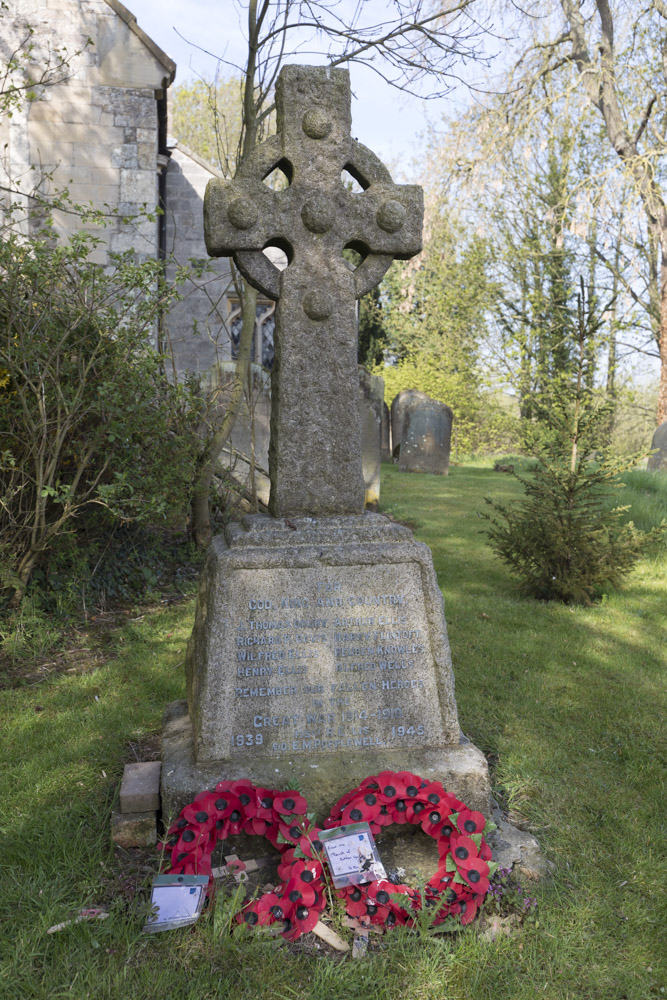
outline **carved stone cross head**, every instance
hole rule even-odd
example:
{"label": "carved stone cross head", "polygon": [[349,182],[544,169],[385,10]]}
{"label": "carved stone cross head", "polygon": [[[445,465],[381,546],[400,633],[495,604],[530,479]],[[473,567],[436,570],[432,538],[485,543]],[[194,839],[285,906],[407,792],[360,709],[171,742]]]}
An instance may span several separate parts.
{"label": "carved stone cross head", "polygon": [[[420,251],[424,199],[420,186],[394,184],[387,170],[373,153],[351,137],[350,83],[347,70],[290,65],[282,68],[276,87],[278,133],[259,146],[230,183],[212,179],[207,186],[204,208],[206,245],[210,256],[231,256],[247,281],[271,298],[277,299],[269,463],[271,483],[270,510],[274,516],[362,513],[365,502],[361,464],[356,299],[378,284],[394,258],[408,259]],[[271,246],[282,248],[289,264],[281,273],[261,251]],[[289,181],[287,189],[275,192],[264,181],[279,166]],[[346,170],[364,188],[359,194],[348,190],[340,176]],[[363,260],[354,271],[342,255],[345,248],[356,250]]]}

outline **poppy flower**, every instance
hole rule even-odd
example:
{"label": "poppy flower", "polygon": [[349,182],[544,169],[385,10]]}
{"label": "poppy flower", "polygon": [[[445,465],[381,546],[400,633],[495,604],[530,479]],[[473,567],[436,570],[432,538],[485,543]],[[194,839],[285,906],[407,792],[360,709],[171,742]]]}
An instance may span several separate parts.
{"label": "poppy flower", "polygon": [[239,804],[245,818],[251,818],[258,814],[258,803],[255,787],[249,782],[243,782],[239,781],[234,783],[230,791],[238,798]]}
{"label": "poppy flower", "polygon": [[407,802],[406,815],[409,823],[417,823],[421,822],[420,818],[427,808],[427,804],[419,799],[412,801],[408,799]]}
{"label": "poppy flower", "polygon": [[346,911],[349,916],[354,917],[366,916],[367,898],[366,891],[356,886],[347,892]]}
{"label": "poppy flower", "polygon": [[214,812],[216,819],[224,819],[230,817],[233,812],[237,811],[241,812],[241,805],[238,797],[229,791],[216,794],[211,807]]}
{"label": "poppy flower", "polygon": [[256,816],[266,821],[270,821],[274,819],[273,805],[275,792],[269,789],[258,787],[256,789],[257,805]]}
{"label": "poppy flower", "polygon": [[295,941],[302,933],[300,929],[293,921],[294,920],[288,918],[284,920],[283,929],[281,933],[283,938],[289,941]]}
{"label": "poppy flower", "polygon": [[482,813],[477,811],[472,811],[468,809],[463,809],[458,814],[456,824],[460,833],[469,836],[476,833],[482,833],[486,824],[486,819]]}
{"label": "poppy flower", "polygon": [[180,835],[180,831],[187,826],[187,820],[183,816],[179,816],[179,817],[176,821],[172,823],[167,832],[168,836],[175,834]]}
{"label": "poppy flower", "polygon": [[425,802],[427,806],[438,809],[442,809],[443,819],[445,815],[444,809],[442,806],[442,801],[445,795],[445,791],[439,782],[434,781],[428,783],[426,787],[421,789],[419,797],[421,801]]}
{"label": "poppy flower", "polygon": [[372,883],[366,887],[366,892],[368,899],[368,904],[370,904],[375,908],[375,912],[370,912],[367,904],[367,914],[370,916],[373,923],[384,923],[389,912],[392,908],[391,894],[394,890],[394,886],[387,880],[379,880]]}
{"label": "poppy flower", "polygon": [[472,857],[458,863],[459,874],[463,877],[470,886],[475,894],[484,895],[487,893],[489,886],[489,869],[487,864],[481,859]]}
{"label": "poppy flower", "polygon": [[359,790],[378,791],[380,786],[379,785],[378,776],[369,776],[363,780],[359,786]]}
{"label": "poppy flower", "polygon": [[246,864],[240,859],[237,858],[230,861],[228,861],[226,866],[228,873],[235,874],[246,871]]}
{"label": "poppy flower", "polygon": [[474,900],[465,900],[453,906],[451,911],[453,915],[460,914],[461,923],[465,925],[469,924],[477,914],[478,906]]}
{"label": "poppy flower", "polygon": [[296,791],[289,790],[287,791],[277,792],[274,798],[273,809],[278,813],[284,816],[290,816],[296,814],[302,815],[306,813],[307,809],[307,800]]}
{"label": "poppy flower", "polygon": [[188,859],[181,862],[171,871],[192,875],[206,875],[211,876],[212,871],[211,867],[210,856],[205,856],[201,857],[196,853],[190,855]]}
{"label": "poppy flower", "polygon": [[445,818],[437,807],[431,807],[420,814],[421,820],[420,824],[425,833],[434,838],[439,838],[443,824]]}
{"label": "poppy flower", "polygon": [[229,834],[229,821],[225,819],[216,820],[215,826],[212,832],[215,836],[217,841],[226,839]]}
{"label": "poppy flower", "polygon": [[308,859],[309,860],[297,860],[291,867],[290,876],[307,884],[317,883],[322,878],[323,870],[321,862]]}
{"label": "poppy flower", "polygon": [[241,833],[244,828],[244,820],[243,815],[240,809],[236,809],[231,812],[227,818],[228,825],[228,835],[235,835]]}
{"label": "poppy flower", "polygon": [[251,927],[271,924],[273,920],[271,913],[266,909],[260,907],[261,900],[256,900],[245,906],[236,917],[237,922],[246,924]]}
{"label": "poppy flower", "polygon": [[209,804],[208,808],[203,808],[204,803],[200,802],[194,802],[183,809],[183,817],[190,824],[197,825],[199,829],[208,831],[213,828],[218,817],[214,809]]}
{"label": "poppy flower", "polygon": [[278,823],[274,823],[268,825],[264,833],[265,838],[276,848],[281,851],[284,849],[284,844],[279,843],[278,839],[280,832]]}
{"label": "poppy flower", "polygon": [[482,838],[479,855],[481,859],[488,862],[488,861],[492,860],[492,852],[490,847],[484,838]]}
{"label": "poppy flower", "polygon": [[318,835],[322,829],[318,827],[311,827],[308,831],[299,841],[298,846],[303,853],[309,858],[316,860],[323,855],[324,849],[324,845],[319,839]]}
{"label": "poppy flower", "polygon": [[[380,810],[380,804],[376,802],[372,804],[366,803],[363,798],[354,800],[345,807],[341,816],[341,825],[348,825],[360,822],[372,822],[377,814]],[[369,798],[374,799],[375,795],[369,794]]]}
{"label": "poppy flower", "polygon": [[366,906],[366,915],[373,924],[383,924],[385,921],[390,911],[389,906],[382,906],[368,899]]}
{"label": "poppy flower", "polygon": [[407,804],[405,799],[397,799],[394,803],[390,810],[393,822],[400,824],[405,824],[409,822],[407,814]]}
{"label": "poppy flower", "polygon": [[176,845],[174,845],[174,850],[178,852],[185,852],[189,853],[198,849],[203,843],[207,842],[207,831],[187,827],[186,829],[182,831]]}
{"label": "poppy flower", "polygon": [[407,921],[407,916],[405,912],[395,907],[392,907],[385,920],[385,927],[390,928],[401,925],[404,925]]}
{"label": "poppy flower", "polygon": [[318,922],[320,913],[317,909],[301,904],[295,910],[291,919],[294,927],[298,932],[297,936],[312,931]]}
{"label": "poppy flower", "polygon": [[450,839],[450,848],[453,859],[458,866],[469,858],[474,857],[478,857],[479,852],[477,847],[470,837],[453,834]]}
{"label": "poppy flower", "polygon": [[406,782],[401,778],[397,772],[383,771],[377,776],[378,790],[378,797],[380,802],[387,803],[393,802],[397,798],[404,798],[406,794]]}
{"label": "poppy flower", "polygon": [[318,896],[317,891],[313,885],[306,883],[299,879],[294,878],[290,878],[286,885],[282,898],[285,898],[295,905],[301,902],[307,906],[311,906],[317,902]]}
{"label": "poppy flower", "polygon": [[249,834],[263,836],[265,835],[267,830],[272,824],[263,819],[259,818],[258,816],[254,816],[246,821],[244,829],[244,832]]}
{"label": "poppy flower", "polygon": [[380,827],[391,825],[394,822],[387,805],[381,805],[379,812],[376,812],[373,823]]}
{"label": "poppy flower", "polygon": [[283,817],[278,821],[277,825],[282,836],[292,844],[296,845],[307,832],[308,828],[308,822],[304,817],[290,816],[288,817]]}

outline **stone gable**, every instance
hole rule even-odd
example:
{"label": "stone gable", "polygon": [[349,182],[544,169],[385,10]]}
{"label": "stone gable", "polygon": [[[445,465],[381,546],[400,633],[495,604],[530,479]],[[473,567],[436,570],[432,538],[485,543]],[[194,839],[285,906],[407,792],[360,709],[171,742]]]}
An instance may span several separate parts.
{"label": "stone gable", "polygon": [[[93,258],[105,264],[108,250],[120,251],[133,247],[150,257],[158,254],[159,234],[157,222],[143,219],[128,226],[121,218],[155,208],[159,198],[159,173],[166,161],[166,89],[174,77],[176,66],[139,28],[133,15],[116,0],[10,0],[9,9],[4,13],[1,52],[4,63],[25,36],[26,24],[34,28],[35,66],[44,66],[55,49],[67,49],[68,65],[53,84],[43,88],[38,100],[28,102],[0,124],[2,144],[5,148],[2,184],[30,192],[37,184],[42,192],[67,189],[73,202],[101,208],[110,216],[108,227],[93,229],[102,241]],[[81,229],[81,219],[74,213],[56,212],[57,230],[66,233]]]}

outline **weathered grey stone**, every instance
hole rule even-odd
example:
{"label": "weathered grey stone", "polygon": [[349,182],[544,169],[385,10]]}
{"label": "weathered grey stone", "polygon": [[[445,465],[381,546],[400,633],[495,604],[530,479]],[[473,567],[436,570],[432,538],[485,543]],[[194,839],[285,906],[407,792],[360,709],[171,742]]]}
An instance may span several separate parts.
{"label": "weathered grey stone", "polygon": [[392,453],[394,460],[398,460],[402,441],[406,411],[411,406],[418,402],[429,400],[427,394],[417,389],[400,390],[391,403],[391,433]]}
{"label": "weathered grey stone", "polygon": [[[215,786],[218,781],[246,778],[263,787],[287,788],[297,786],[308,799],[309,806],[321,823],[339,797],[369,775],[387,769],[408,770],[439,781],[473,809],[489,814],[490,788],[487,762],[479,750],[464,739],[440,748],[396,750],[347,748],[337,753],[292,754],[276,758],[254,756],[219,762],[196,762],[192,726],[185,701],[170,703],[164,714],[162,752],[162,815],[165,820],[173,820],[198,792]],[[256,843],[249,845],[250,854],[256,850]]]}
{"label": "weathered grey stone", "polygon": [[386,462],[391,461],[392,456],[391,437],[391,423],[390,412],[386,402],[383,401],[382,407],[381,430],[381,460]]}
{"label": "weathered grey stone", "polygon": [[134,813],[123,813],[119,811],[113,811],[111,818],[111,836],[113,841],[123,848],[142,847],[151,846],[157,842],[156,811],[149,811]]}
{"label": "weathered grey stone", "polygon": [[371,375],[363,366],[359,366],[360,408],[362,464],[362,470],[365,488],[365,506],[370,509],[376,509],[380,496],[382,414],[384,405],[384,380],[379,376]]}
{"label": "weathered grey stone", "polygon": [[[31,25],[30,51],[35,65],[48,65],[55,50],[67,52],[67,73],[60,74],[38,99],[15,109],[13,115],[0,123],[0,144],[4,151],[0,167],[0,186],[4,188],[3,201],[13,200],[14,178],[31,175],[36,185],[47,174],[51,192],[67,188],[73,202],[90,203],[107,214],[106,225],[96,231],[100,242],[91,259],[108,265],[108,254],[120,236],[129,231],[137,248],[154,257],[158,255],[156,224],[145,226],[123,221],[123,215],[132,215],[145,204],[152,211],[157,203],[158,142],[160,129],[157,101],[175,74],[175,65],[139,28],[133,15],[121,4],[71,0],[14,0],[3,13],[2,50],[6,60],[25,43],[26,23]],[[55,227],[60,238],[87,225],[79,216],[57,212],[54,216]],[[137,124],[145,133],[143,150],[137,147]],[[132,202],[131,211],[122,211],[121,202]]]}
{"label": "weathered grey stone", "polygon": [[[232,182],[210,181],[205,198],[205,239],[211,256],[232,256],[243,275],[270,298],[278,298],[273,378],[270,456],[271,493],[270,510],[275,515],[361,513],[364,505],[356,366],[357,343],[355,299],[377,284],[395,256],[405,260],[420,251],[423,202],[421,187],[396,184],[374,154],[350,137],[350,77],[346,70],[291,65],[282,68],[276,88],[278,133],[259,146]],[[280,273],[261,251],[269,244],[281,244],[291,264]],[[284,191],[271,191],[262,181],[278,165],[291,181]],[[366,256],[355,272],[349,271],[341,251],[350,244],[361,248]],[[365,189],[361,195],[348,191],[340,181],[344,168],[357,177]]]}
{"label": "weathered grey stone", "polygon": [[[349,79],[343,71],[290,66],[282,70],[277,89],[279,135],[264,144],[232,184],[210,181],[206,196],[206,244],[213,255],[233,254],[241,271],[266,294],[280,296],[272,384],[270,464],[272,513],[281,517],[252,516],[229,526],[210,546],[198,598],[195,624],[186,655],[188,707],[174,706],[165,718],[162,779],[163,809],[171,817],[198,792],[225,777],[247,777],[259,784],[284,787],[296,782],[321,818],[340,795],[373,771],[409,769],[438,779],[476,809],[489,811],[489,779],[484,755],[460,736],[442,597],[427,547],[415,541],[408,529],[376,514],[363,513],[355,299],[380,278],[393,256],[409,257],[420,247],[421,191],[395,185],[376,157],[349,137]],[[280,275],[260,249],[279,239],[292,262]],[[343,263],[342,249],[351,242],[369,253],[354,275]],[[292,182],[285,192],[270,191],[261,180],[279,165]],[[351,195],[339,181],[345,167],[367,187],[361,195]],[[378,385],[374,437],[378,454],[382,396]]]}
{"label": "weathered grey stone", "polygon": [[406,411],[399,460],[399,467],[401,471],[428,473],[440,475],[448,475],[453,414],[450,408],[438,401],[429,399],[409,406]]}
{"label": "weathered grey stone", "polygon": [[524,877],[535,880],[548,876],[553,866],[542,854],[538,841],[532,834],[511,824],[501,811],[497,803],[493,800],[491,816],[498,829],[489,836],[489,844],[493,853],[493,858],[501,868],[511,869],[515,866]]}
{"label": "weathered grey stone", "polygon": [[[250,458],[254,456],[254,474],[256,495],[261,503],[268,507],[270,488],[268,472],[271,402],[270,373],[255,363],[251,367],[251,375],[245,388],[229,443],[224,450],[219,461],[243,487],[250,487]],[[377,503],[380,493],[380,464],[377,452],[378,446],[377,415],[382,398],[382,379],[370,374],[361,366],[359,372],[360,411],[362,450],[362,469],[367,507],[372,509]],[[215,395],[223,412],[234,384],[235,361],[224,361],[214,365],[205,378],[205,390],[211,398]],[[200,346],[204,352],[208,346],[200,339],[182,340],[183,350],[188,352],[193,367],[198,366],[194,350]]]}
{"label": "weathered grey stone", "polygon": [[158,810],[160,803],[160,775],[161,765],[160,761],[130,763],[125,765],[120,792],[120,811],[125,814]]}
{"label": "weathered grey stone", "polygon": [[[198,761],[232,759],[254,757],[337,750],[347,746],[399,748],[445,745],[459,740],[451,664],[441,597],[427,546],[415,542],[408,530],[377,515],[358,517],[272,519],[260,516],[248,517],[213,539],[203,576],[194,628],[186,659],[189,705],[195,733]],[[348,709],[355,717],[344,721]]]}
{"label": "weathered grey stone", "polygon": [[657,427],[653,435],[651,445],[651,449],[658,449],[649,458],[647,466],[648,470],[655,471],[667,471],[667,420]]}

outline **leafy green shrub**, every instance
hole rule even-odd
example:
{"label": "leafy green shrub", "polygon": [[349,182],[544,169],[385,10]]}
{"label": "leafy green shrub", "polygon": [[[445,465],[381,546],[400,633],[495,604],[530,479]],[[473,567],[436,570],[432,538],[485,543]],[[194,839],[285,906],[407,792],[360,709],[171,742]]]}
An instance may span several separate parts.
{"label": "leafy green shrub", "polygon": [[93,504],[105,509],[113,522],[181,527],[186,519],[196,455],[193,447],[196,401],[188,386],[171,383],[164,373],[160,356],[150,346],[160,311],[168,301],[159,261],[140,261],[130,253],[113,256],[111,266],[103,269],[88,259],[94,238],[79,233],[57,246],[48,230],[28,239],[8,225],[0,242],[0,593],[20,603],[32,575],[60,536],[75,531],[82,513]]}

